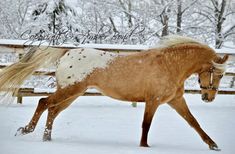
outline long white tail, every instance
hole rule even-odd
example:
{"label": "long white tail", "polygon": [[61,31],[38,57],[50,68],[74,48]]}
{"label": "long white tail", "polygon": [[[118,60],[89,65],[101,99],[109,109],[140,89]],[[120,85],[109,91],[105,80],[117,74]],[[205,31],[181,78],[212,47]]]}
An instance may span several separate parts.
{"label": "long white tail", "polygon": [[32,47],[25,55],[20,61],[9,66],[3,69],[0,73],[0,92],[2,92],[6,94],[13,94],[17,93],[20,87],[26,79],[34,73],[37,69],[46,67],[54,62],[56,62],[59,58],[63,56],[64,54],[68,49],[50,48],[50,47],[44,50],[39,49],[35,47]]}

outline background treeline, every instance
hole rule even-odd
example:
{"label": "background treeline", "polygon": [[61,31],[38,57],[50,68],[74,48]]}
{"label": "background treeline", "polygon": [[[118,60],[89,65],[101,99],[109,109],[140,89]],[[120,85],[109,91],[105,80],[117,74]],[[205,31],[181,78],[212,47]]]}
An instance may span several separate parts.
{"label": "background treeline", "polygon": [[235,42],[235,0],[52,0],[48,1],[44,0],[0,0],[0,38],[14,39],[43,38],[48,38],[56,40],[62,40],[63,42],[80,43],[111,43],[134,44],[154,44],[159,37],[171,34],[179,34],[194,37],[212,45],[217,48],[221,48],[228,43]]}

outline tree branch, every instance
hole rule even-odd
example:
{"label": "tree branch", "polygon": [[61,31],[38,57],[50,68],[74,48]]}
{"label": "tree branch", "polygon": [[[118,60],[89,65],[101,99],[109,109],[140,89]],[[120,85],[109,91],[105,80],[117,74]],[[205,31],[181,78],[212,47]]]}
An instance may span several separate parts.
{"label": "tree branch", "polygon": [[[194,12],[205,17],[212,23],[214,23],[214,22],[209,16],[209,15],[202,12]],[[215,18],[213,16],[210,17]]]}
{"label": "tree branch", "polygon": [[182,10],[182,14],[196,3],[198,0],[195,0],[187,6]]}
{"label": "tree branch", "polygon": [[234,33],[235,33],[235,32],[231,32],[235,29],[235,25],[231,26],[225,33],[224,31],[224,38],[225,38]]}
{"label": "tree branch", "polygon": [[115,33],[118,32],[117,28],[116,27],[112,18],[113,17],[109,17],[110,22],[113,28],[113,30]]}

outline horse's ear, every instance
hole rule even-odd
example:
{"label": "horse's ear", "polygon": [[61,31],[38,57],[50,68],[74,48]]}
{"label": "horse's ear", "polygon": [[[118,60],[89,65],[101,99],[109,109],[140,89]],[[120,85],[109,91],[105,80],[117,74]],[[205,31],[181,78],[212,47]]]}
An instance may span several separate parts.
{"label": "horse's ear", "polygon": [[219,57],[217,57],[214,61],[214,62],[219,64],[223,64],[228,60],[229,56],[228,54],[225,54],[223,58]]}
{"label": "horse's ear", "polygon": [[226,53],[222,59],[223,64],[224,63],[229,59],[229,55],[227,54]]}

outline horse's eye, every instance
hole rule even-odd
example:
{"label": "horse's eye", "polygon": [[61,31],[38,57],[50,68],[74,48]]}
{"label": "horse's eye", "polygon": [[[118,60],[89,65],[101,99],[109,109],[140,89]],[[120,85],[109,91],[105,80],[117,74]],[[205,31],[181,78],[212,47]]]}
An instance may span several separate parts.
{"label": "horse's eye", "polygon": [[220,80],[223,76],[224,75],[219,75]]}

